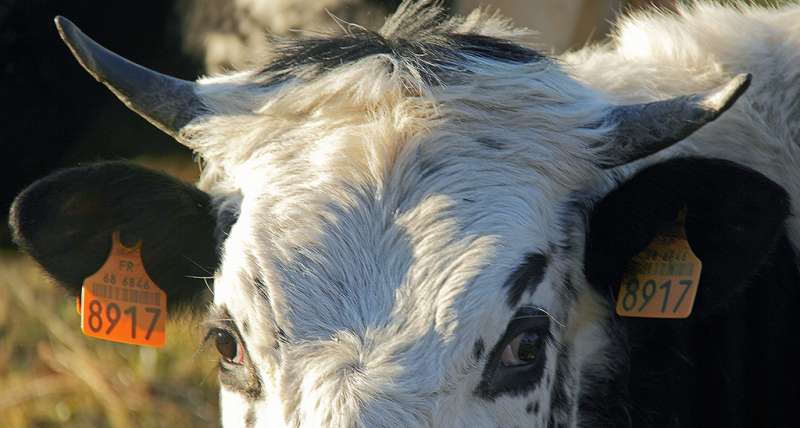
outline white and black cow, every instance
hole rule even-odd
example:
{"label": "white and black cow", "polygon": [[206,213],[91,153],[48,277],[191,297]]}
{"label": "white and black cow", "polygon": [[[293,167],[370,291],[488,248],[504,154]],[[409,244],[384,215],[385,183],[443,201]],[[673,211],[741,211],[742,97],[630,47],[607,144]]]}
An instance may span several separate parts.
{"label": "white and black cow", "polygon": [[[649,13],[623,20],[614,41],[556,59],[544,56],[516,41],[521,34],[500,17],[479,13],[447,20],[434,4],[405,2],[377,33],[350,25],[344,34],[282,42],[279,56],[260,68],[187,82],[146,70],[100,47],[63,17],[56,20],[63,38],[83,66],[131,108],[198,154],[204,169],[196,188],[128,163],[104,163],[60,171],[35,183],[17,197],[11,215],[16,241],[71,292],[103,262],[113,230],[142,241],[146,269],[168,292],[171,305],[190,302],[206,288],[191,276],[215,271],[209,335],[220,354],[221,399],[224,426],[300,427],[789,426],[798,397],[800,337],[795,331],[800,290],[797,262],[800,156],[800,7],[768,8],[698,4],[673,14]],[[627,319],[614,315],[614,299],[627,263],[685,208],[687,238],[704,264],[694,313],[686,320]]]}

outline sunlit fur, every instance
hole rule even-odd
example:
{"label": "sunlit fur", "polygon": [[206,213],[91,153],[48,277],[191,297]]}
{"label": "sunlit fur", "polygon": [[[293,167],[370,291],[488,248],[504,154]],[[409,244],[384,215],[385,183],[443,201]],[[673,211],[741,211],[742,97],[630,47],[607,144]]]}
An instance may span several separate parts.
{"label": "sunlit fur", "polygon": [[[612,310],[586,286],[582,273],[583,205],[569,203],[577,195],[602,194],[608,173],[595,166],[599,156],[590,148],[612,130],[598,126],[611,104],[656,99],[713,88],[738,72],[754,73],[754,84],[733,110],[666,154],[696,152],[732,158],[765,172],[796,194],[798,123],[800,9],[727,8],[707,5],[682,9],[678,15],[650,12],[623,20],[614,41],[551,60],[514,64],[476,59],[463,61],[464,79],[426,85],[413,62],[386,55],[368,57],[309,80],[295,79],[272,84],[257,70],[199,80],[208,112],[182,131],[205,163],[199,186],[224,201],[240,204],[238,220],[229,232],[214,285],[214,306],[228,310],[242,335],[247,355],[243,368],[263,383],[260,396],[249,397],[223,385],[222,400],[224,426],[351,427],[443,426],[497,427],[589,424],[592,415],[581,415],[575,397],[592,389],[583,374],[603,375],[613,370],[603,327]],[[481,338],[489,351],[501,336],[515,309],[508,306],[504,281],[532,251],[551,256],[543,282],[519,304],[543,307],[553,318],[544,377],[527,394],[487,400],[475,394],[488,351],[476,362],[472,345]],[[521,34],[500,18],[479,13],[436,25],[434,8],[405,4],[380,32],[386,38],[442,28],[514,39]],[[564,291],[568,281],[578,291],[574,296]],[[560,388],[558,407],[552,407],[555,388]],[[539,412],[525,411],[534,402]]]}

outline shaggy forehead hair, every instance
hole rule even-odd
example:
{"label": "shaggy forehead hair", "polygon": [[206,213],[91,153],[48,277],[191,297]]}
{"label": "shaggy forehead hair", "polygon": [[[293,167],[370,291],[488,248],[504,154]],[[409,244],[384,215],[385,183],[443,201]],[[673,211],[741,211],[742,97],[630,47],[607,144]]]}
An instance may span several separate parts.
{"label": "shaggy forehead hair", "polygon": [[[505,17],[479,10],[466,17],[446,18],[441,8],[424,1],[404,3],[377,33],[349,24],[342,34],[310,39],[276,41],[278,53],[270,64],[248,71],[200,80],[199,90],[209,114],[181,130],[208,162],[202,186],[232,178],[230,167],[243,163],[277,166],[261,159],[261,155],[295,159],[299,157],[319,159],[320,153],[337,150],[332,140],[342,141],[354,133],[371,132],[356,139],[369,150],[385,147],[389,153],[420,138],[434,139],[431,133],[450,134],[479,143],[484,148],[499,148],[503,139],[503,148],[520,152],[559,181],[571,172],[548,167],[558,157],[597,160],[598,154],[590,147],[593,140],[602,139],[608,130],[601,126],[607,104],[560,70],[560,64],[519,43],[528,33],[513,28]],[[464,148],[471,143],[466,141],[458,144]]]}
{"label": "shaggy forehead hair", "polygon": [[[199,185],[222,200],[241,200],[239,217],[226,241],[221,272],[215,282],[215,303],[232,313],[271,395],[281,397],[281,404],[269,408],[287,415],[328,418],[304,423],[320,425],[355,423],[355,414],[365,425],[403,425],[431,414],[431,398],[466,375],[479,376],[469,352],[476,340],[497,341],[520,299],[509,299],[504,283],[529,253],[546,253],[565,239],[559,227],[561,205],[571,190],[596,171],[599,155],[592,149],[609,131],[602,124],[608,105],[561,70],[557,62],[511,41],[523,36],[496,15],[476,12],[465,18],[444,19],[440,8],[406,2],[378,33],[351,27],[339,36],[281,43],[281,54],[270,64],[253,71],[201,80],[200,92],[210,113],[181,130],[207,162]],[[537,304],[556,309],[560,291],[543,286]],[[354,406],[382,401],[379,415]],[[564,260],[549,264],[551,275],[564,275]],[[266,368],[281,362],[281,376]],[[275,351],[282,337],[287,343],[279,354]]]}

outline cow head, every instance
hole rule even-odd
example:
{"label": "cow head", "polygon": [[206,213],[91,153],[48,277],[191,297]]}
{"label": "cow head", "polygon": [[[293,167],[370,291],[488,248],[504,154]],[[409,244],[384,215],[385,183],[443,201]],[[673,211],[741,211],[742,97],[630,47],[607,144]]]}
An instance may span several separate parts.
{"label": "cow head", "polygon": [[[600,415],[598,388],[615,373],[615,320],[610,292],[629,259],[683,208],[688,207],[687,230],[713,273],[701,296],[730,293],[759,265],[786,215],[785,195],[778,186],[754,172],[730,164],[699,160],[678,160],[655,165],[632,177],[616,168],[666,148],[722,114],[746,88],[750,77],[738,76],[717,90],[641,105],[616,106],[569,76],[557,62],[512,41],[519,35],[499,17],[476,13],[466,18],[442,19],[440,9],[406,2],[377,34],[353,26],[342,36],[277,43],[278,57],[261,69],[188,82],[161,75],[131,63],[100,47],[64,18],[56,19],[61,35],[82,65],[136,112],[198,153],[205,167],[197,188],[179,184],[172,178],[125,164],[101,164],[62,171],[33,184],[17,198],[11,213],[16,238],[61,284],[74,291],[102,262],[113,229],[142,241],[146,267],[177,304],[207,290],[194,276],[215,272],[207,336],[220,354],[221,399],[225,426],[382,427],[409,426],[574,426]],[[720,243],[741,251],[720,254]],[[721,267],[733,261],[738,269],[728,272]],[[774,211],[769,217],[759,215],[764,206]]]}

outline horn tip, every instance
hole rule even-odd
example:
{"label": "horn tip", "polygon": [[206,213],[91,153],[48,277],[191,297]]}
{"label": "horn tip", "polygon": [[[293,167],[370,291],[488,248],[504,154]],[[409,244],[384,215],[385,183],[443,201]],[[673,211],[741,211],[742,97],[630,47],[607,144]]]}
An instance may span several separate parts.
{"label": "horn tip", "polygon": [[64,24],[70,22],[68,19],[60,15],[56,15],[54,18],[54,22],[56,26],[60,29]]}
{"label": "horn tip", "polygon": [[55,24],[60,36],[80,65],[90,73],[96,80],[101,81],[98,75],[98,70],[94,63],[93,54],[87,45],[94,42],[86,36],[73,22],[66,18],[59,15],[54,18]]}
{"label": "horn tip", "polygon": [[193,83],[163,75],[131,62],[103,47],[81,31],[74,23],[62,16],[55,16],[54,22],[61,38],[81,66],[94,78],[108,87],[123,103],[160,129],[188,146],[184,141],[180,141],[179,130],[194,117],[202,104],[194,93]]}
{"label": "horn tip", "polygon": [[74,38],[74,34],[77,29],[76,25],[68,19],[60,15],[58,15],[54,18],[54,22],[57,29],[61,38],[69,44],[70,40]]}
{"label": "horn tip", "polygon": [[752,81],[752,74],[748,73],[742,73],[734,77],[725,87],[726,91],[730,94],[731,104],[748,89]]}
{"label": "horn tip", "polygon": [[748,73],[743,73],[737,75],[721,87],[711,92],[703,101],[705,107],[720,114],[728,110],[749,87],[752,81],[752,74]]}

